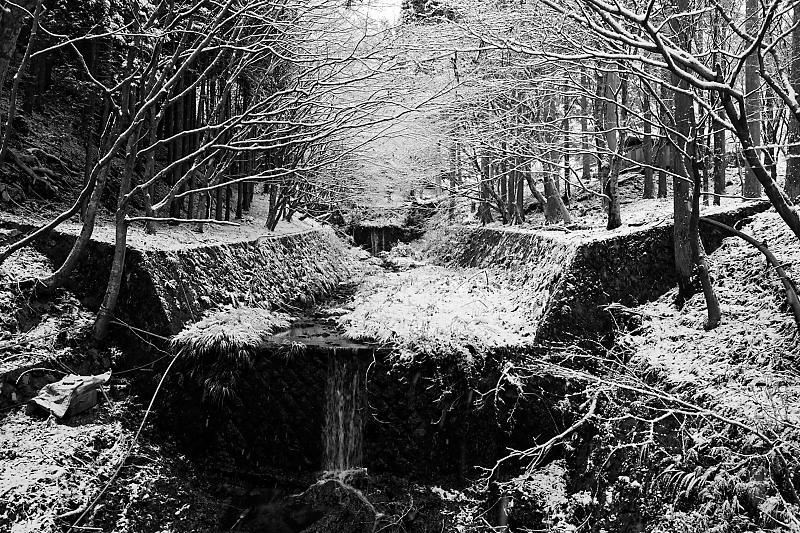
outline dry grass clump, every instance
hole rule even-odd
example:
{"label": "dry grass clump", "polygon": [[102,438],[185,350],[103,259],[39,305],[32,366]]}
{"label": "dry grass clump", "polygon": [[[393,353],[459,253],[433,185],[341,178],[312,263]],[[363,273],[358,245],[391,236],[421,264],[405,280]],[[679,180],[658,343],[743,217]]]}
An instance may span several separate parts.
{"label": "dry grass clump", "polygon": [[199,381],[204,391],[204,399],[209,399],[219,404],[236,397],[235,393],[236,385],[244,372],[252,368],[254,358],[259,347],[266,338],[278,331],[289,328],[292,318],[288,315],[259,308],[234,308],[228,307],[205,316],[202,320],[189,326],[173,337],[171,344],[173,349],[179,352],[191,368],[191,374]]}

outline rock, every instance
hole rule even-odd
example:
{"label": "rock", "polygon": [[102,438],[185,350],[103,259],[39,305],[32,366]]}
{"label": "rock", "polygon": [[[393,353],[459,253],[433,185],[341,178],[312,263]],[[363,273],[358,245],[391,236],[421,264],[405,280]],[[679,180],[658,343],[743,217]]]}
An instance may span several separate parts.
{"label": "rock", "polygon": [[357,489],[338,480],[321,480],[302,493],[279,501],[270,500],[254,506],[249,511],[243,521],[234,531],[258,533],[371,533],[375,530],[376,510]]}
{"label": "rock", "polygon": [[326,533],[331,532],[354,533],[372,533],[375,527],[376,517],[376,510],[363,495],[360,491],[337,480],[324,480],[313,485],[303,493],[295,498],[295,502],[291,507],[296,517],[304,516],[309,518],[317,517],[313,522],[301,530],[306,533]]}

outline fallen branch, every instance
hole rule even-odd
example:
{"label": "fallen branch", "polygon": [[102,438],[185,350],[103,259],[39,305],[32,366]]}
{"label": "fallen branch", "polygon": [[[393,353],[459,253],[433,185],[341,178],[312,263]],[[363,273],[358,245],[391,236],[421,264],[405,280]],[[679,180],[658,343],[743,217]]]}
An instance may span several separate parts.
{"label": "fallen branch", "polygon": [[800,303],[794,282],[789,278],[784,269],[782,264],[768,248],[767,246],[751,236],[725,224],[709,218],[701,217],[700,221],[708,225],[716,227],[733,235],[741,238],[759,250],[773,267],[780,278],[785,290],[788,302],[792,310],[795,321],[800,332]]}
{"label": "fallen branch", "polygon": [[129,217],[125,219],[127,223],[143,221],[146,222],[150,221],[154,222],[181,223],[203,223],[224,225],[237,227],[241,225],[240,223],[225,221],[221,221],[213,219],[190,219],[168,218],[141,216]]}

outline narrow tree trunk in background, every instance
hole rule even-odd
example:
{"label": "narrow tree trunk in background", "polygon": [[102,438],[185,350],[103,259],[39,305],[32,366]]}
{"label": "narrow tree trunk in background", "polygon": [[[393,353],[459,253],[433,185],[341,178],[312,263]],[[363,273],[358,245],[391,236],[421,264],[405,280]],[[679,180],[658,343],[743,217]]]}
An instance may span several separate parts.
{"label": "narrow tree trunk in background", "polygon": [[[175,141],[175,145],[174,152],[176,161],[181,159],[185,154],[185,137],[182,135],[185,129],[185,105],[187,97],[183,95],[175,104],[173,133],[178,135]],[[174,218],[181,218],[183,209],[183,199],[172,200],[171,204],[174,208]],[[174,185],[180,180],[185,170],[185,164],[180,164],[175,167],[171,184]],[[177,92],[182,93],[186,86],[186,77],[184,74],[178,83]],[[181,186],[181,193],[183,188]]]}
{"label": "narrow tree trunk in background", "polygon": [[[619,81],[619,75],[614,69],[606,73],[604,86],[605,88],[605,109],[604,122],[606,146],[608,150],[608,154],[605,158],[606,164],[611,166],[614,156],[618,150],[618,135],[617,131],[618,123],[618,113],[616,99],[620,88]],[[607,180],[611,177],[610,166],[609,169],[601,173],[601,186],[603,191],[608,195],[608,191],[613,189],[608,187]],[[610,196],[608,201],[604,199],[604,206],[608,207],[609,202],[614,201]],[[613,191],[617,190],[615,185]]]}
{"label": "narrow tree trunk in background", "polygon": [[568,210],[563,202],[560,194],[554,183],[554,177],[559,175],[557,163],[551,163],[544,173],[544,188],[546,200],[545,213],[546,222],[551,223],[558,222],[561,218],[566,226],[571,224],[571,218]]}
{"label": "narrow tree trunk in background", "polygon": [[[241,181],[237,183],[236,206],[236,211],[235,218],[241,220],[243,217],[244,186],[245,185]],[[236,160],[235,167],[235,172],[234,177],[237,179],[241,177],[241,169],[242,165],[240,159],[241,155],[237,154],[235,156]]]}
{"label": "narrow tree trunk in background", "polygon": [[721,122],[714,122],[714,156],[713,160],[714,164],[714,190],[715,194],[713,203],[720,206],[721,197],[716,195],[724,195],[726,191],[726,130]]}
{"label": "narrow tree trunk in background", "polygon": [[700,202],[700,183],[701,179],[696,141],[692,146],[690,151],[693,182],[692,206],[689,230],[692,260],[696,268],[697,274],[700,279],[707,307],[707,320],[704,325],[704,329],[709,330],[716,328],[719,324],[721,319],[721,313],[719,303],[711,283],[705,254],[699,234]]}
{"label": "narrow tree trunk in background", "polygon": [[[792,199],[800,196],[800,123],[793,113],[789,113],[788,138],[789,145],[787,155],[785,189],[787,196]],[[791,86],[797,94],[800,94],[800,26],[796,26],[792,33],[792,41],[790,75]],[[795,3],[793,10],[795,24],[800,23],[800,3]]]}
{"label": "narrow tree trunk in background", "polygon": [[505,175],[502,163],[500,163],[497,168],[499,175],[499,194],[503,204],[501,208],[503,213],[503,219],[504,223],[512,224],[514,222],[509,219],[508,212],[508,208],[507,201],[508,203],[507,182],[506,175]]}
{"label": "narrow tree trunk in background", "polygon": [[517,188],[515,179],[516,175],[513,169],[513,160],[512,158],[506,166],[507,196],[506,201],[509,221],[511,225],[519,223],[520,219],[516,211],[517,200],[516,195]]}
{"label": "narrow tree trunk in background", "polygon": [[[670,90],[666,83],[661,83],[661,104],[659,112],[661,124],[666,125],[662,129],[662,136],[659,148],[659,171],[657,196],[660,198],[667,198],[668,192],[667,170],[670,170],[673,163],[671,155],[673,151],[669,143],[669,134],[666,126],[670,125],[671,121],[670,117],[673,105],[673,98]],[[665,74],[668,80],[669,73]]]}
{"label": "narrow tree trunk in background", "polygon": [[611,70],[606,75],[606,109],[604,118],[606,143],[609,153],[606,159],[608,167],[601,175],[603,192],[608,197],[603,201],[608,210],[608,228],[612,229],[621,226],[619,209],[618,180],[620,160],[619,155],[623,149],[619,144],[618,130],[620,117],[618,111],[617,98],[621,88],[619,73],[615,70]]}
{"label": "narrow tree trunk in background", "polygon": [[[761,159],[761,151],[758,147],[761,143],[761,108],[759,66],[757,54],[752,52],[745,60],[745,99],[750,136],[756,148],[759,159]],[[755,36],[759,29],[760,13],[760,7],[759,0],[746,0],[746,15],[745,26],[746,30],[751,36]],[[742,195],[747,198],[757,198],[761,196],[762,188],[753,168],[748,165],[745,174]]]}
{"label": "narrow tree trunk in background", "polygon": [[[154,106],[150,113],[148,143],[151,147],[157,140],[157,134],[158,124],[156,116],[158,112],[156,106]],[[155,150],[148,151],[145,168],[145,180],[149,181],[154,176],[155,170]],[[145,188],[143,192],[145,212],[146,216],[151,217],[155,216],[152,207],[153,186]],[[147,235],[156,235],[156,230],[155,221],[149,220],[145,224],[145,230]]]}
{"label": "narrow tree trunk in background", "polygon": [[0,95],[5,84],[5,80],[16,49],[16,45],[18,37],[28,15],[22,8],[30,12],[33,12],[37,3],[35,0],[17,0],[14,5],[8,5],[0,6]]}
{"label": "narrow tree trunk in background", "polygon": [[225,216],[224,221],[230,221],[231,211],[232,189],[230,185],[225,186]]}
{"label": "narrow tree trunk in background", "polygon": [[101,305],[94,325],[93,336],[96,341],[102,341],[106,336],[109,323],[117,303],[123,277],[127,236],[127,226],[126,217],[129,205],[123,201],[130,190],[137,154],[137,147],[138,131],[129,137],[126,149],[127,156],[124,170],[119,189],[115,219],[115,250],[104,299]]}
{"label": "narrow tree trunk in background", "polygon": [[[692,276],[691,207],[691,192],[683,159],[686,146],[686,140],[690,134],[692,124],[694,124],[694,113],[692,97],[682,92],[675,92],[675,132],[671,140],[678,149],[672,150],[673,156],[672,170],[676,175],[685,179],[673,178],[674,236],[674,249],[676,273],[678,278],[679,291],[677,305],[681,306],[693,294]],[[685,50],[690,50],[691,40],[690,30],[685,19],[676,19],[673,26],[678,41]],[[690,88],[686,82],[673,73],[672,78],[673,85],[688,92]],[[688,9],[688,0],[678,0],[678,11],[682,12]]]}
{"label": "narrow tree trunk in background", "polygon": [[[703,195],[703,205],[709,205],[709,196],[708,191],[710,191],[709,170],[713,157],[711,147],[713,124],[708,120],[703,137],[704,141],[699,155],[702,156],[702,190],[706,192]],[[699,149],[696,145],[694,150],[698,151]],[[711,101],[709,105],[713,105]]]}
{"label": "narrow tree trunk in background", "polygon": [[604,121],[606,103],[603,98],[606,92],[605,75],[599,69],[596,73],[596,95],[594,101],[594,122],[595,140],[597,159],[597,169],[598,177],[601,176],[603,168],[603,153],[605,146],[605,135],[604,131],[606,127]]}
{"label": "narrow tree trunk in background", "polygon": [[[197,107],[196,103],[197,93],[197,87],[195,86],[187,93],[186,118],[186,129],[191,131],[197,126]],[[187,219],[195,218],[195,194],[190,192],[187,201]],[[196,188],[196,183],[195,172],[191,171],[193,164],[192,160],[184,166],[187,172],[193,172],[188,182],[188,187],[191,192]],[[186,140],[186,155],[193,153],[196,148],[196,134],[192,133]]]}
{"label": "narrow tree trunk in background", "polygon": [[644,167],[643,171],[644,175],[644,183],[643,198],[647,199],[651,199],[655,197],[655,188],[653,166],[653,160],[652,117],[651,106],[649,93],[643,87],[642,94],[643,132],[643,151]]}
{"label": "narrow tree trunk in background", "polygon": [[622,158],[620,154],[622,146],[618,146],[616,151],[611,159],[609,171],[609,175],[604,192],[609,197],[607,225],[608,230],[616,229],[622,225],[621,217],[620,202],[618,186],[618,180]]}
{"label": "narrow tree trunk in background", "polygon": [[585,70],[582,69],[581,78],[582,89],[584,90],[581,99],[582,118],[581,116],[582,146],[583,153],[582,158],[582,178],[587,184],[591,177],[591,162],[592,162],[588,128],[588,117],[590,112],[587,93],[589,89],[589,80]]}
{"label": "narrow tree trunk in background", "polygon": [[[726,138],[726,129],[723,123],[717,120],[712,120],[713,136],[713,182],[714,190],[713,205],[721,205],[721,195],[724,195],[726,191],[726,170],[727,166],[726,159],[727,155]],[[719,51],[723,38],[723,33],[725,26],[721,22],[719,13],[715,12],[712,21],[712,47],[715,50],[712,55],[712,61],[714,65],[718,64],[719,58]],[[719,113],[725,112],[719,105],[719,97],[715,92],[712,97],[714,101],[714,109]]]}
{"label": "narrow tree trunk in background", "polygon": [[43,10],[42,0],[38,0],[35,7],[31,30],[27,46],[20,65],[17,72],[14,77],[11,91],[9,95],[8,104],[8,111],[5,129],[2,135],[2,140],[0,143],[0,163],[4,161],[5,155],[13,128],[13,122],[16,110],[16,102],[19,85],[34,46],[39,26],[39,19]]}
{"label": "narrow tree trunk in background", "polygon": [[569,118],[570,112],[570,104],[568,94],[569,87],[565,85],[564,89],[563,114],[562,127],[564,138],[563,148],[564,152],[563,158],[564,162],[563,177],[564,181],[563,198],[565,205],[569,205],[571,193],[570,184],[570,159],[569,155],[570,145],[570,122]]}
{"label": "narrow tree trunk in background", "polygon": [[479,219],[483,225],[493,222],[491,212],[489,187],[491,183],[489,172],[490,165],[488,156],[481,156],[480,161],[480,196],[481,198],[478,210]]}
{"label": "narrow tree trunk in background", "polygon": [[520,166],[520,162],[519,158],[515,158],[515,166],[516,168],[514,172],[516,179],[516,188],[517,186],[516,197],[517,203],[516,210],[518,214],[520,223],[524,222],[525,218],[524,197],[524,183],[523,172]]}
{"label": "narrow tree trunk in background", "polygon": [[[95,131],[98,127],[96,117],[96,112],[99,98],[95,87],[89,88],[89,96],[87,106],[84,111],[85,126],[83,184],[84,187],[88,184],[93,167],[95,163],[97,151],[97,147],[95,143]],[[89,40],[88,45],[89,49],[88,56],[85,60],[90,73],[97,78],[98,52],[98,45],[96,40]],[[80,214],[81,222],[85,218],[86,202],[84,201],[81,207]]]}
{"label": "narrow tree trunk in background", "polygon": [[770,87],[765,89],[765,99],[767,111],[767,119],[762,126],[762,138],[765,145],[764,152],[764,159],[765,165],[773,180],[777,182],[777,162],[778,152],[777,148],[781,117],[781,110],[775,106],[775,96]]}

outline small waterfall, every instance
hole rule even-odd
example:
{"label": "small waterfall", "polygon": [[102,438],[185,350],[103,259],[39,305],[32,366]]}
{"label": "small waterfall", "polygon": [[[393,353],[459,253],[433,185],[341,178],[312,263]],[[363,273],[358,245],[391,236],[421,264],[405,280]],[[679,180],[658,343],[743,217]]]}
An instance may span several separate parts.
{"label": "small waterfall", "polygon": [[324,446],[323,469],[331,471],[346,470],[363,466],[363,428],[366,403],[365,392],[365,378],[366,366],[362,357],[345,348],[332,348],[328,360],[328,373],[326,385],[325,418],[323,429],[323,442]]}

